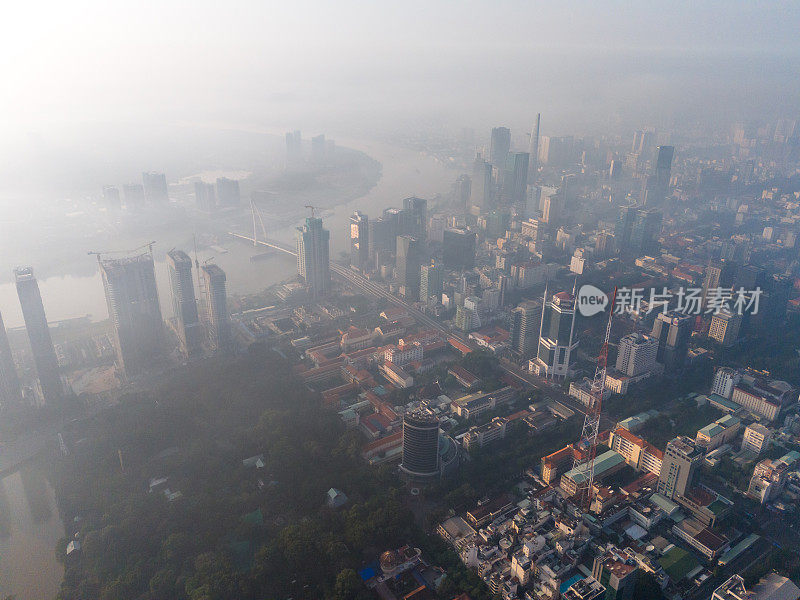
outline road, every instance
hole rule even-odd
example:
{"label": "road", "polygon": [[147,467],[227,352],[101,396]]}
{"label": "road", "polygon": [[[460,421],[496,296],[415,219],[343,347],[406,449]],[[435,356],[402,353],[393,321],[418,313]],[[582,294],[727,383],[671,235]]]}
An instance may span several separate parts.
{"label": "road", "polygon": [[[351,284],[355,288],[373,296],[384,298],[395,305],[403,308],[420,323],[428,328],[435,329],[471,347],[475,347],[468,338],[457,332],[450,331],[441,323],[422,312],[409,303],[396,296],[377,283],[366,278],[349,268],[332,262],[330,268],[332,273]],[[504,360],[499,363],[500,368],[508,374],[534,389],[549,400],[560,402],[577,413],[585,415],[585,406],[574,398],[548,383],[544,380],[524,371],[509,361]],[[273,240],[260,241],[244,235],[231,232],[231,236],[253,243],[272,248],[296,257],[296,251],[287,245]],[[606,416],[601,416],[601,427],[612,428],[616,423]]]}

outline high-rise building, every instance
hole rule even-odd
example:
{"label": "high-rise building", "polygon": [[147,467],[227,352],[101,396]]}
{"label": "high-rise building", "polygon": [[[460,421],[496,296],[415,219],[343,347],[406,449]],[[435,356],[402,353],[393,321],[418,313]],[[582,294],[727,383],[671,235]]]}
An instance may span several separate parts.
{"label": "high-rise building", "polygon": [[330,291],[331,283],[329,263],[329,231],[324,229],[321,218],[310,217],[305,219],[305,225],[297,229],[297,248],[298,274],[303,278],[313,297],[322,297]]}
{"label": "high-rise building", "polygon": [[697,447],[691,438],[683,436],[672,439],[667,445],[657,485],[657,492],[671,499],[677,496],[684,496],[691,485],[695,473],[704,456],[703,450]]}
{"label": "high-rise building", "polygon": [[21,389],[10,345],[5,327],[3,322],[2,315],[0,315],[0,409],[5,409],[9,407],[17,405],[21,400]]}
{"label": "high-rise building", "polygon": [[165,203],[169,200],[167,180],[164,173],[150,172],[142,172],[143,186],[145,197],[148,202],[161,203]]}
{"label": "high-rise building", "polygon": [[385,250],[393,252],[395,248],[396,240],[396,236],[392,237],[391,226],[390,222],[382,217],[368,221],[367,234],[367,241],[369,260],[374,261],[379,251]]}
{"label": "high-rise building", "polygon": [[726,310],[713,314],[708,336],[716,341],[724,347],[729,347],[734,345],[738,339],[740,327],[742,322],[742,315]]}
{"label": "high-rise building", "polygon": [[403,229],[403,232],[416,238],[421,241],[425,241],[427,234],[427,200],[415,197],[404,198],[403,203],[406,223]]}
{"label": "high-rise building", "polygon": [[549,166],[562,167],[575,162],[574,142],[574,138],[570,136],[552,137],[554,136],[541,136],[541,141],[539,147],[539,162]]}
{"label": "high-rise building", "polygon": [[674,154],[674,146],[658,146],[656,158],[656,167],[655,172],[657,189],[661,195],[660,198],[662,201],[668,191],[671,178],[671,170]]}
{"label": "high-rise building", "polygon": [[195,199],[197,208],[202,211],[207,212],[213,211],[216,207],[216,196],[214,184],[197,181],[194,185]]}
{"label": "high-rise building", "polygon": [[436,242],[440,244],[443,242],[444,231],[447,224],[447,215],[440,213],[430,216],[428,223],[428,240],[432,242]]}
{"label": "high-rise building", "polygon": [[394,207],[384,209],[383,218],[388,224],[391,240],[390,248],[394,250],[395,241],[397,236],[408,234],[408,221],[406,212],[402,209]]}
{"label": "high-rise building", "polygon": [[473,168],[473,172],[470,191],[470,211],[477,213],[481,210],[488,209],[495,205],[495,200],[492,164],[486,161],[481,156],[477,156]]}
{"label": "high-rise building", "polygon": [[149,367],[157,365],[163,354],[163,321],[158,297],[153,258],[150,252],[118,259],[99,259],[100,267],[110,319],[114,328],[114,338],[119,368],[129,377],[136,376]]}
{"label": "high-rise building", "polygon": [[662,211],[653,209],[638,209],[633,220],[630,237],[629,250],[639,255],[655,253],[658,249],[658,236],[661,231],[663,216]]}
{"label": "high-rise building", "polygon": [[654,322],[652,333],[652,337],[658,340],[658,346],[657,361],[663,364],[666,370],[671,371],[682,368],[685,364],[693,328],[694,317],[675,311],[670,311],[666,313],[659,313]]}
{"label": "high-rise building", "polygon": [[631,333],[621,338],[618,347],[618,354],[616,364],[616,370],[630,377],[636,377],[651,372],[655,369],[658,350],[658,339],[642,333]]}
{"label": "high-rise building", "polygon": [[538,339],[538,330],[541,324],[541,314],[542,308],[540,303],[536,301],[530,300],[521,303],[511,311],[511,347],[520,357],[528,359],[535,349]]}
{"label": "high-rise building", "polygon": [[529,150],[528,184],[533,185],[536,181],[538,170],[539,139],[540,123],[541,114],[537,113],[536,119],[530,135]]}
{"label": "high-rise building", "polygon": [[123,185],[123,190],[126,210],[136,210],[142,208],[145,202],[145,197],[144,188],[141,184],[132,183]]}
{"label": "high-rise building", "polygon": [[369,264],[369,221],[368,216],[356,210],[350,218],[350,264],[360,269],[366,269]]}
{"label": "high-rise building", "polygon": [[121,201],[120,192],[118,188],[114,186],[103,186],[103,197],[104,203],[107,208],[116,210],[121,208]]}
{"label": "high-rise building", "polygon": [[416,238],[409,235],[399,235],[396,240],[396,265],[398,280],[402,288],[402,292],[404,297],[409,300],[418,300],[420,291],[420,270],[423,254],[420,241]]}
{"label": "high-rise building", "polygon": [[302,142],[301,133],[299,130],[285,133],[286,149],[286,168],[293,168],[302,164],[303,160]]}
{"label": "high-rise building", "polygon": [[626,250],[629,248],[633,223],[637,209],[635,205],[626,205],[621,208],[616,222],[614,235],[617,248],[621,250]]}
{"label": "high-rise building", "polygon": [[438,475],[439,463],[439,421],[435,414],[427,409],[421,408],[417,410],[405,413],[403,418],[402,441],[402,458],[400,468],[407,476],[422,478]]}
{"label": "high-rise building", "polygon": [[471,178],[465,174],[461,174],[456,180],[453,185],[453,196],[457,206],[464,210],[462,212],[468,212],[470,207],[471,187]]}
{"label": "high-rise building", "polygon": [[562,204],[562,196],[556,192],[544,195],[542,200],[543,206],[543,211],[542,222],[548,224],[549,228],[553,229],[559,225],[561,220]]}
{"label": "high-rise building", "polygon": [[324,164],[326,157],[326,141],[324,133],[311,138],[311,162],[317,164]]}
{"label": "high-rise building", "polygon": [[423,302],[427,301],[430,297],[436,297],[438,302],[441,300],[441,296],[443,289],[443,271],[441,265],[433,263],[432,264],[420,266],[420,298]]}
{"label": "high-rise building", "polygon": [[219,177],[216,181],[216,192],[217,200],[220,206],[238,206],[241,200],[239,182],[240,181],[224,177]]}
{"label": "high-rise building", "polygon": [[181,343],[181,350],[189,359],[198,355],[201,350],[203,334],[202,326],[199,320],[192,274],[192,260],[184,251],[172,249],[167,255],[174,315],[176,330]]}
{"label": "high-rise building", "polygon": [[473,269],[475,261],[476,234],[465,229],[447,228],[443,234],[443,259],[445,267],[451,269]]}
{"label": "high-rise building", "polygon": [[567,292],[560,292],[552,295],[548,301],[545,292],[536,359],[530,361],[529,368],[539,376],[556,377],[567,377],[574,368],[575,354],[579,342],[574,338],[575,302],[574,295]]}
{"label": "high-rise building", "polygon": [[510,149],[511,139],[511,134],[510,129],[503,127],[497,127],[492,129],[491,133],[490,156],[490,161],[492,165],[502,168],[505,164],[508,153]]}
{"label": "high-rise building", "polygon": [[57,402],[63,395],[63,388],[56,356],[38,284],[31,267],[14,269],[16,286],[27,332],[44,402],[48,404]]}
{"label": "high-rise building", "polygon": [[204,280],[203,290],[205,295],[204,304],[208,343],[210,351],[220,351],[229,349],[232,341],[231,336],[230,316],[227,307],[226,276],[223,270],[216,264],[210,264],[202,266],[201,275]]}
{"label": "high-rise building", "polygon": [[633,597],[634,589],[638,573],[638,567],[627,555],[623,555],[616,552],[609,552],[595,558],[593,564],[592,575],[606,590],[606,594],[600,597],[606,600],[629,600]]}
{"label": "high-rise building", "polygon": [[521,211],[525,210],[527,202],[527,185],[529,166],[529,154],[525,152],[511,152],[507,155],[505,167],[503,174],[503,198],[506,203],[513,206],[518,207]]}

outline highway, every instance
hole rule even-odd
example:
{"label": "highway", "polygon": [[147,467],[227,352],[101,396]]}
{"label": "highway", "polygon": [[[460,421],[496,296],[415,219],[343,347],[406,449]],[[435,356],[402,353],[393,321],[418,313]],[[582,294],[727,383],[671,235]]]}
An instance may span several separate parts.
{"label": "highway", "polygon": [[[351,284],[355,288],[373,296],[384,298],[395,305],[403,308],[420,323],[428,328],[435,329],[469,346],[475,347],[466,337],[459,333],[449,331],[444,325],[393,294],[378,284],[366,278],[349,268],[335,263],[330,263],[330,268],[332,273]],[[549,400],[558,401],[577,413],[585,415],[585,409],[584,405],[558,388],[520,368],[507,360],[501,360],[498,365],[505,372],[538,392]],[[272,240],[262,241],[240,234],[229,232],[232,236],[245,241],[274,249],[293,256],[297,255],[295,250],[283,243]],[[604,414],[601,418],[601,428],[612,428],[616,423]]]}

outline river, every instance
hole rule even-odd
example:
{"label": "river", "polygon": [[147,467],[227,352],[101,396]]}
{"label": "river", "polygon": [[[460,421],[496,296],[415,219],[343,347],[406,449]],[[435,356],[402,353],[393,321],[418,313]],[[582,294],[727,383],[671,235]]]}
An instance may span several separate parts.
{"label": "river", "polygon": [[[58,516],[53,490],[41,474],[32,467],[26,468],[3,479],[0,491],[0,520],[7,518],[10,535],[0,538],[0,598],[14,593],[18,600],[41,600],[54,597],[59,589],[63,569],[56,559],[54,550],[57,542],[65,533]],[[402,205],[403,198],[413,195],[427,197],[446,192],[458,174],[431,156],[382,143],[353,140],[337,140],[342,145],[364,152],[382,164],[381,176],[377,184],[365,195],[327,210],[323,213],[324,223],[331,233],[331,257],[337,257],[340,252],[348,250],[348,220],[354,210],[360,210],[375,218],[387,207]],[[211,258],[227,272],[229,292],[246,294],[259,291],[296,274],[296,263],[292,257],[279,253],[251,263],[248,257],[264,252],[232,239],[224,243],[225,253],[209,249],[200,251],[199,259]],[[54,321],[88,315],[94,320],[107,319],[107,310],[100,276],[98,271],[90,275],[51,276],[38,281],[49,321]],[[7,327],[18,327],[24,325],[14,284],[0,284],[0,309]],[[163,260],[156,263],[156,274],[163,314],[169,317],[172,313],[167,267]],[[268,221],[264,224],[272,237],[288,243],[294,239],[295,225],[278,227]],[[142,232],[142,239],[149,239],[147,232]]]}
{"label": "river", "polygon": [[17,472],[7,476],[0,481],[0,597],[14,595],[17,600],[44,600],[55,597],[58,592],[64,571],[55,554],[56,543],[64,536],[64,527],[60,520],[56,504],[54,491],[37,466],[27,465]]}
{"label": "river", "polygon": [[[375,218],[389,206],[402,206],[403,198],[413,195],[427,197],[446,192],[458,174],[429,155],[379,142],[356,140],[337,140],[341,145],[364,152],[382,164],[382,172],[377,184],[363,196],[324,211],[323,215],[325,226],[331,233],[331,257],[338,257],[339,253],[348,250],[348,220],[353,211],[360,210]],[[243,294],[254,293],[292,276],[296,271],[294,259],[279,253],[261,260],[250,262],[249,257],[262,252],[232,239],[223,243],[226,253],[206,249],[198,252],[201,261],[212,257],[227,274],[229,293]],[[99,270],[91,274],[71,274],[40,279],[39,284],[48,318],[51,322],[88,315],[94,320],[105,320],[108,315]],[[23,321],[14,283],[2,283],[0,287],[0,312],[7,327],[21,327]],[[162,310],[165,317],[172,315],[168,270],[165,262],[161,260],[156,263],[156,273]],[[271,223],[267,216],[265,226],[271,237],[287,242],[293,242],[296,224],[288,227]],[[141,233],[142,239],[150,239],[146,230]],[[87,265],[93,261],[92,257],[86,256]]]}

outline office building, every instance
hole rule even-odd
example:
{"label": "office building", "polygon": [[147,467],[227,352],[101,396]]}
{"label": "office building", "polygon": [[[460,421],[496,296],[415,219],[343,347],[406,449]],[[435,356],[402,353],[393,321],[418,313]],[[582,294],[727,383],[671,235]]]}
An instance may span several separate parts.
{"label": "office building", "polygon": [[754,586],[747,589],[744,579],[738,574],[733,575],[714,591],[711,600],[800,600],[800,588],[789,579],[773,572],[766,575]]}
{"label": "office building", "polygon": [[440,213],[430,216],[428,223],[428,240],[431,242],[435,242],[441,244],[443,241],[444,231],[447,225],[447,215]]}
{"label": "office building", "polygon": [[476,214],[495,205],[495,197],[492,164],[486,161],[479,155],[474,162],[473,169],[470,192],[470,211]]}
{"label": "office building", "polygon": [[772,431],[764,425],[758,423],[754,423],[745,427],[741,446],[741,450],[750,452],[758,456],[769,447],[770,442],[772,435]]}
{"label": "office building", "polygon": [[529,165],[529,154],[525,152],[510,152],[507,157],[503,172],[502,193],[503,199],[506,205],[517,207],[520,211],[524,212],[527,202],[527,185]]}
{"label": "office building", "polygon": [[452,188],[452,194],[457,206],[464,210],[462,212],[468,212],[470,208],[471,186],[472,181],[469,175],[462,174],[455,181]]}
{"label": "office building", "polygon": [[474,268],[475,262],[476,234],[465,229],[447,228],[443,233],[443,260],[445,268],[465,270]]}
{"label": "office building", "polygon": [[529,146],[528,184],[532,185],[535,184],[538,172],[539,139],[541,114],[537,113],[536,119],[530,135]]}
{"label": "office building", "polygon": [[356,210],[350,218],[350,262],[352,266],[362,270],[367,269],[369,264],[369,221],[368,216]]}
{"label": "office building", "polygon": [[320,134],[311,138],[311,162],[318,165],[323,164],[326,159],[326,140],[324,134]]}
{"label": "office building", "polygon": [[429,265],[422,265],[420,269],[420,300],[426,302],[432,297],[436,298],[437,303],[440,302],[443,289],[443,270],[441,265],[433,263]]}
{"label": "office building", "polygon": [[[649,205],[653,204],[662,205],[668,193],[671,177],[671,170],[674,154],[674,146],[657,146],[656,161],[653,188],[648,191],[648,195],[645,203]],[[648,196],[652,192],[653,197]]]}
{"label": "office building", "polygon": [[657,361],[663,365],[667,371],[673,371],[682,368],[685,364],[693,328],[694,317],[673,310],[666,313],[659,313],[654,322],[652,333],[652,337],[658,340],[658,346]]}
{"label": "office building", "polygon": [[635,205],[627,205],[620,208],[620,210],[615,227],[614,238],[618,249],[623,250],[627,250],[630,245],[631,236],[633,224],[637,209]]}
{"label": "office building", "polygon": [[398,281],[402,287],[402,294],[408,300],[414,301],[419,299],[421,267],[423,251],[419,240],[409,235],[399,235],[396,240],[396,265]]}
{"label": "office building", "polygon": [[148,202],[159,203],[165,203],[169,201],[168,188],[166,178],[164,173],[150,172],[143,172],[142,176],[145,198]]}
{"label": "office building", "polygon": [[547,224],[552,230],[561,223],[563,204],[561,195],[556,191],[547,194],[543,189],[542,196],[542,222]]}
{"label": "office building", "polygon": [[490,152],[490,161],[492,165],[502,168],[505,164],[510,149],[511,139],[511,134],[510,129],[503,127],[497,127],[492,129],[491,133]]}
{"label": "office building", "polygon": [[731,347],[737,342],[742,319],[742,315],[725,310],[713,315],[708,336],[724,347]]}
{"label": "office building", "polygon": [[633,333],[622,337],[619,342],[616,370],[630,377],[636,377],[651,372],[655,369],[658,350],[658,339],[642,333]]}
{"label": "office building", "polygon": [[110,319],[114,328],[114,338],[118,367],[129,378],[140,374],[149,367],[158,366],[163,355],[163,324],[157,290],[153,259],[150,252],[119,259],[100,259],[99,262]]}
{"label": "office building", "polygon": [[407,475],[413,478],[423,478],[437,475],[439,466],[438,460],[439,452],[439,421],[435,414],[429,410],[421,408],[415,411],[407,412],[403,417],[402,442],[402,458],[400,468]]}
{"label": "office building", "polygon": [[201,267],[201,276],[205,282],[203,286],[205,319],[207,330],[207,341],[210,350],[215,352],[229,349],[232,341],[230,319],[227,306],[226,275],[220,267],[214,264],[209,264]]}
{"label": "office building", "polygon": [[670,441],[667,445],[657,486],[657,492],[671,499],[677,496],[684,496],[691,486],[694,475],[700,463],[704,457],[703,449],[697,447],[692,439],[684,436],[680,436]]}
{"label": "office building", "polygon": [[145,203],[145,197],[144,188],[141,184],[132,183],[123,185],[123,191],[126,209],[131,210],[141,209]]}
{"label": "office building", "polygon": [[117,210],[121,208],[121,198],[119,189],[114,186],[103,186],[103,200],[106,207],[110,209]]}
{"label": "office building", "polygon": [[305,219],[305,226],[297,228],[297,239],[296,244],[297,250],[298,274],[303,278],[313,297],[322,297],[330,291],[331,283],[329,263],[329,231],[324,229],[321,218],[310,217]]}
{"label": "office building", "polygon": [[781,494],[785,487],[789,473],[796,469],[800,458],[800,453],[793,450],[778,459],[765,459],[756,464],[748,486],[747,496],[764,504],[777,497]]}
{"label": "office building", "polygon": [[539,163],[545,165],[556,167],[564,167],[575,162],[574,139],[572,136],[563,136],[559,137],[549,136],[541,136],[539,147]]}
{"label": "office building", "polygon": [[545,290],[539,336],[537,355],[535,359],[530,361],[529,369],[539,376],[554,377],[567,377],[574,369],[575,356],[578,342],[574,337],[575,309],[575,300],[573,294],[566,292],[560,292],[552,295],[548,301]]}
{"label": "office building", "polygon": [[542,308],[540,303],[536,301],[530,300],[520,304],[511,311],[511,348],[515,352],[522,358],[528,358],[535,351],[538,338],[538,332],[541,322],[541,314]]}
{"label": "office building", "polygon": [[16,370],[13,356],[5,327],[3,321],[1,313],[0,316],[0,409],[4,409],[18,405],[22,398],[20,384]]}
{"label": "office building", "polygon": [[63,395],[63,389],[57,360],[38,284],[31,267],[16,268],[14,272],[17,291],[31,348],[43,399],[46,404],[57,403]]}
{"label": "office building", "polygon": [[615,552],[608,552],[603,555],[595,557],[592,570],[592,577],[607,589],[605,595],[600,597],[606,600],[629,600],[633,597],[634,589],[638,573],[638,568],[635,562],[626,555],[622,555]]}
{"label": "office building", "polygon": [[661,231],[663,216],[661,210],[649,209],[637,209],[634,216],[630,233],[629,244],[627,248],[630,252],[639,255],[655,254],[658,250],[658,237]]}
{"label": "office building", "polygon": [[403,233],[414,237],[423,243],[427,236],[427,200],[415,197],[410,197],[403,200],[403,208],[405,219],[405,223],[403,229]]}
{"label": "office building", "polygon": [[212,212],[216,207],[216,196],[214,184],[198,181],[194,183],[194,188],[196,207],[200,210],[206,212]]}
{"label": "office building", "polygon": [[181,344],[181,350],[187,358],[192,358],[198,355],[201,351],[203,332],[202,326],[199,320],[192,273],[193,264],[189,256],[183,251],[173,249],[167,253],[167,262],[169,270],[173,309],[176,330]]}
{"label": "office building", "polygon": [[394,252],[396,243],[396,236],[392,237],[391,224],[386,219],[379,217],[380,218],[368,220],[367,227],[367,243],[369,258],[370,261],[374,261],[379,251],[386,250],[384,251]]}
{"label": "office building", "polygon": [[219,177],[216,181],[216,195],[218,204],[223,207],[239,206],[241,200],[239,182],[238,180],[231,179],[224,177]]}
{"label": "office building", "polygon": [[286,168],[294,168],[300,166],[303,162],[303,156],[301,132],[297,130],[285,133],[286,149]]}
{"label": "office building", "polygon": [[740,375],[736,370],[726,367],[721,367],[716,370],[711,389],[711,393],[715,394],[727,399],[731,398],[734,389],[741,379]]}

